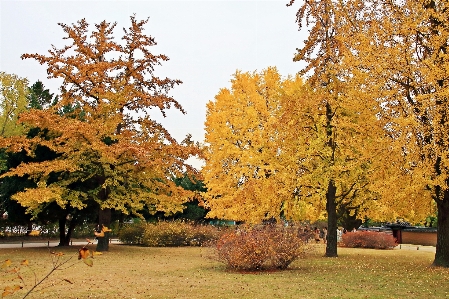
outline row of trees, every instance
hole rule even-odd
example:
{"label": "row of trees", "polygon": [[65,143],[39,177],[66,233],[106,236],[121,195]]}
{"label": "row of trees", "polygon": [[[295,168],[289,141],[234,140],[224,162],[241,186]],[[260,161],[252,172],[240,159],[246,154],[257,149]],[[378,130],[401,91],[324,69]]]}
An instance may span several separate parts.
{"label": "row of trees", "polygon": [[[444,1],[323,0],[303,2],[298,9],[297,22],[309,30],[308,38],[293,60],[307,62],[297,77],[282,79],[273,67],[259,73],[235,73],[231,89],[222,89],[208,107],[204,177],[208,188],[206,201],[210,217],[227,218],[255,223],[272,218],[315,219],[327,215],[329,238],[326,250],[328,256],[337,256],[336,237],[337,212],[343,209],[355,209],[374,219],[404,217],[408,219],[422,218],[431,212],[429,199],[433,198],[438,210],[438,239],[435,265],[449,266],[449,173],[447,165],[447,126],[448,4]],[[192,198],[193,193],[175,184],[173,178],[196,172],[184,161],[193,155],[201,155],[200,148],[188,138],[180,143],[173,139],[163,126],[150,118],[154,108],[162,113],[172,107],[183,111],[181,105],[167,93],[182,81],[156,77],[155,68],[168,58],[164,55],[153,55],[149,48],[157,43],[142,31],[146,22],[131,17],[131,27],[125,29],[120,44],[114,40],[115,23],[101,22],[91,33],[85,19],[71,26],[60,24],[71,43],[62,49],[52,48],[48,55],[24,54],[22,58],[31,58],[46,66],[49,77],[63,79],[58,100],[21,112],[19,131],[0,139],[0,145],[8,154],[23,155],[15,165],[8,165],[1,179],[20,178],[29,183],[11,197],[35,215],[41,214],[53,204],[72,216],[93,208],[100,210],[99,223],[109,223],[111,209],[139,215],[143,209],[173,213],[182,209],[182,203]]]}
{"label": "row of trees", "polygon": [[[305,220],[314,221],[327,218],[329,232],[337,230],[337,220],[347,213],[358,213],[358,217],[382,221],[404,218],[416,223],[435,212],[430,197],[423,189],[415,194],[415,189],[407,186],[407,176],[397,168],[401,155],[392,145],[392,138],[384,131],[384,123],[378,118],[373,101],[357,101],[361,98],[342,89],[336,97],[329,97],[325,90],[314,88],[298,76],[282,79],[275,68],[269,68],[259,73],[235,73],[231,89],[222,89],[208,105],[206,124],[206,140],[208,146],[205,152],[206,164],[202,171],[207,188],[204,198],[210,211],[207,216],[256,223],[269,219]],[[337,240],[333,233],[329,233],[328,256],[336,256]],[[397,188],[403,189],[396,194],[389,194]],[[393,190],[391,184],[397,184]]]}
{"label": "row of trees", "polygon": [[343,206],[358,207],[373,219],[403,217],[407,219],[422,218],[432,212],[430,199],[434,199],[438,212],[438,235],[435,265],[449,266],[449,173],[446,160],[448,156],[448,77],[449,9],[447,1],[338,1],[305,1],[298,9],[297,21],[301,30],[305,26],[310,34],[293,60],[306,62],[299,75],[308,79],[304,83],[298,76],[281,80],[275,70],[269,69],[259,74],[236,73],[230,89],[223,89],[208,105],[206,142],[210,145],[206,154],[205,181],[208,188],[207,203],[211,209],[210,216],[240,219],[253,222],[271,218],[317,217],[324,212],[328,219],[329,239],[326,250],[327,256],[336,256],[336,212]]}
{"label": "row of trees", "polygon": [[[401,173],[407,176],[406,182],[411,182],[413,194],[417,196],[425,190],[429,191],[437,206],[438,218],[438,234],[434,265],[449,266],[449,174],[446,161],[448,156],[448,85],[449,7],[447,1],[424,0],[420,1],[341,1],[327,0],[323,1],[308,1],[301,5],[297,15],[300,26],[305,22],[311,27],[310,34],[303,48],[298,51],[295,60],[303,60],[309,63],[302,73],[312,72],[312,84],[316,87],[326,84],[328,95],[339,93],[335,86],[343,86],[352,93],[359,94],[361,99],[374,99],[376,104],[376,117],[384,123],[383,128],[391,139],[391,147],[400,154],[392,156]],[[396,184],[391,183],[389,193],[403,194]],[[391,196],[397,202],[402,198]],[[420,205],[427,205],[426,201],[420,201]]]}

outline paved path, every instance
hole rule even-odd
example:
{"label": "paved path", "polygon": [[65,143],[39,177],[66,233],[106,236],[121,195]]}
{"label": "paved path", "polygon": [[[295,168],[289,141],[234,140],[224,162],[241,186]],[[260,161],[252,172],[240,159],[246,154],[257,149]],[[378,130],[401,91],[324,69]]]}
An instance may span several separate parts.
{"label": "paved path", "polygon": [[[56,247],[59,243],[59,241],[43,241],[39,242],[25,241],[24,242],[8,243],[9,242],[4,243],[0,243],[0,248],[23,248],[44,247]],[[437,249],[433,246],[427,246],[408,244],[400,244],[393,249],[402,250],[417,250],[435,252]],[[77,246],[82,246],[86,244],[86,241],[73,241],[70,245]],[[119,239],[111,239],[111,244],[120,244]],[[93,242],[96,244],[96,241]]]}
{"label": "paved path", "polygon": [[[47,247],[57,247],[60,241],[56,241],[52,240],[53,241],[29,241],[9,243],[10,242],[0,243],[0,248],[26,248]],[[87,241],[73,241],[70,245],[77,246],[82,246],[87,244]],[[111,244],[120,244],[119,240],[117,239],[111,239],[110,245]],[[94,244],[98,243],[96,241],[92,240]]]}
{"label": "paved path", "polygon": [[436,252],[436,247],[432,246],[428,246],[409,244],[401,244],[396,247],[395,248],[395,249],[410,250],[416,250],[425,251]]}

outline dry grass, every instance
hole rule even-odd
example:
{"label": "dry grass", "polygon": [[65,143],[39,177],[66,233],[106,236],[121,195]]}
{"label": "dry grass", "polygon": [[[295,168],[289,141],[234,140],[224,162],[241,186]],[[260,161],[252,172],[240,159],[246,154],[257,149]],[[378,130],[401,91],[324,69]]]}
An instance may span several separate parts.
{"label": "dry grass", "polygon": [[[317,245],[317,251],[308,255],[306,259],[297,260],[286,271],[257,273],[236,273],[226,271],[223,265],[209,258],[212,253],[211,249],[194,247],[176,248],[149,248],[118,245],[112,245],[109,252],[95,258],[94,267],[88,267],[74,257],[75,265],[65,270],[57,272],[48,279],[44,290],[33,293],[29,298],[352,298],[449,298],[449,269],[431,267],[434,253],[422,251],[398,250],[379,250],[339,248],[339,258],[323,258],[324,245]],[[0,260],[12,259],[15,263],[27,258],[40,278],[50,269],[51,260],[46,248],[20,248],[18,249],[0,249]],[[76,246],[62,250],[68,255],[74,255],[77,250]],[[21,298],[25,292],[22,291],[6,298]],[[0,286],[2,290],[6,282],[4,277],[0,277]],[[25,275],[28,283],[32,283],[33,277]],[[62,279],[67,279],[74,284],[70,284]]]}

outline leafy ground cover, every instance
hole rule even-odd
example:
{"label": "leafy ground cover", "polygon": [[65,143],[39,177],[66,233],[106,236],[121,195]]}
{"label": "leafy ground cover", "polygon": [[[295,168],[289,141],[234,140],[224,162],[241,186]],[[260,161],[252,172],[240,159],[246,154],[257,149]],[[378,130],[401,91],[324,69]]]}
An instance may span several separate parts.
{"label": "leafy ground cover", "polygon": [[[306,258],[295,261],[287,270],[255,273],[227,272],[224,265],[213,259],[213,252],[212,248],[192,247],[163,248],[110,245],[110,251],[95,258],[93,267],[88,267],[77,259],[77,247],[60,249],[68,256],[75,254],[74,265],[67,269],[59,271],[49,278],[44,289],[26,298],[449,298],[449,269],[430,267],[434,257],[433,252],[405,250],[383,250],[339,248],[339,258],[324,258],[324,244],[319,244]],[[25,259],[29,260],[29,267],[35,270],[38,277],[44,275],[52,265],[47,248],[0,249],[0,262],[10,258],[15,263]],[[34,279],[33,274],[23,274],[26,283],[32,284]],[[5,298],[22,298],[24,291],[20,291]],[[2,290],[7,282],[0,274],[0,286]]]}

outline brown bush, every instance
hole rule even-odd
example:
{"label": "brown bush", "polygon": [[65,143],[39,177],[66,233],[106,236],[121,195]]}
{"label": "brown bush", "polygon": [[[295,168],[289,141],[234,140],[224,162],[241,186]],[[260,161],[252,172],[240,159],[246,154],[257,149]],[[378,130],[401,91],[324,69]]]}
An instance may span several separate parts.
{"label": "brown bush", "polygon": [[288,227],[268,225],[249,228],[240,228],[232,232],[224,234],[218,241],[216,245],[218,260],[226,264],[227,267],[234,270],[260,270],[283,269],[287,268],[294,260],[302,256],[305,250],[305,242],[299,235],[297,229]]}
{"label": "brown bush", "polygon": [[355,232],[349,232],[342,235],[342,246],[353,248],[362,248],[385,249],[390,249],[394,248],[397,244],[395,238],[390,234],[382,232],[364,231],[359,231]]}

